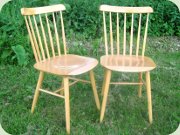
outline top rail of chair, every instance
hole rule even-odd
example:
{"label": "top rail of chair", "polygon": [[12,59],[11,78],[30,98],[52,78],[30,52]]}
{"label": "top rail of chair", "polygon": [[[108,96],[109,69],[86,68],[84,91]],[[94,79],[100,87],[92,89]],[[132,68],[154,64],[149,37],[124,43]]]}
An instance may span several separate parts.
{"label": "top rail of chair", "polygon": [[114,12],[125,13],[152,13],[153,11],[154,10],[150,7],[131,7],[117,6],[105,5],[101,5],[100,7],[100,11]]}
{"label": "top rail of chair", "polygon": [[64,5],[62,4],[57,4],[59,5],[54,5],[41,7],[29,8],[21,8],[21,14],[24,15],[32,15],[46,13],[60,11],[62,11],[66,9]]}

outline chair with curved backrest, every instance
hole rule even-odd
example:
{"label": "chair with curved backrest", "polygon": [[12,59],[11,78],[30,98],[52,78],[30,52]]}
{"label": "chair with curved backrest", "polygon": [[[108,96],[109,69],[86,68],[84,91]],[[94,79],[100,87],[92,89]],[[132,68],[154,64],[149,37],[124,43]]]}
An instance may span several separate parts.
{"label": "chair with curved backrest", "polygon": [[[87,83],[91,83],[94,95],[97,108],[100,109],[100,105],[99,100],[97,93],[95,81],[94,76],[93,69],[99,62],[95,59],[71,54],[67,54],[65,33],[63,21],[62,11],[65,11],[65,6],[61,4],[57,5],[49,6],[42,7],[32,8],[21,8],[21,12],[25,19],[26,26],[28,31],[36,63],[34,66],[36,69],[40,71],[39,77],[33,100],[31,111],[33,113],[40,92],[42,92],[56,96],[65,99],[65,108],[66,128],[68,135],[70,132],[70,113],[69,92],[69,86],[74,84],[79,81]],[[60,89],[53,92],[41,88],[42,80],[43,82],[44,73],[48,73],[53,74],[58,76],[62,76],[62,86]],[[82,74],[88,72],[89,72],[90,76],[90,81],[80,79],[71,77]],[[69,83],[69,80],[75,80],[71,83]],[[63,90],[65,92],[59,92]]]}
{"label": "chair with curved backrest", "polygon": [[[149,14],[153,12],[153,9],[150,7],[125,7],[105,5],[101,5],[99,10],[103,12],[104,35],[105,43],[105,55],[101,57],[100,62],[103,67],[105,71],[103,86],[102,90],[103,98],[101,111],[100,118],[100,122],[102,122],[104,116],[107,98],[110,84],[131,85],[139,85],[138,95],[141,97],[142,85],[143,85],[142,74],[145,73],[146,75],[146,80],[147,96],[148,102],[149,122],[152,123],[152,111],[151,92],[150,75],[150,71],[156,67],[155,63],[148,57],[144,56],[146,44],[148,26]],[[124,72],[133,73],[139,73],[139,82],[110,82],[111,76],[112,71]]]}

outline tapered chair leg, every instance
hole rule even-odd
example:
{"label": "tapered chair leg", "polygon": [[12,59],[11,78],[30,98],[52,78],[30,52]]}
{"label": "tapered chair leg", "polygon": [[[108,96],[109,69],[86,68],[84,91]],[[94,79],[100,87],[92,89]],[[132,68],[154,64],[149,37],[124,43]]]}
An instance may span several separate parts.
{"label": "tapered chair leg", "polygon": [[147,94],[148,106],[149,120],[149,121],[152,125],[153,118],[152,120],[152,104],[151,93],[151,89],[150,76],[150,72],[146,72],[146,85],[147,89],[146,87],[147,91]]}
{"label": "tapered chair leg", "polygon": [[31,113],[35,112],[34,111],[34,109],[36,105],[39,95],[40,91],[39,90],[41,86],[44,76],[44,72],[40,71],[38,82],[36,88],[33,101],[31,109]]}
{"label": "tapered chair leg", "polygon": [[[139,87],[138,92],[138,96],[141,97],[142,97],[142,84],[140,84]],[[139,83],[142,83],[142,73],[139,73]]]}
{"label": "tapered chair leg", "polygon": [[103,81],[106,81],[102,84],[104,84],[103,88],[104,88],[103,92],[104,91],[102,104],[100,118],[100,122],[102,122],[102,119],[103,121],[105,111],[107,99],[109,88],[110,81],[111,77],[111,71],[107,69],[105,74],[106,76],[105,75],[105,80]]}
{"label": "tapered chair leg", "polygon": [[63,77],[64,86],[64,90],[65,102],[65,111],[66,125],[66,130],[69,135],[70,133],[70,109],[69,94],[69,80],[67,76]]}
{"label": "tapered chair leg", "polygon": [[90,72],[90,78],[93,92],[96,104],[98,110],[100,110],[100,105],[99,98],[97,92],[95,80],[94,75],[94,73],[92,69]]}
{"label": "tapered chair leg", "polygon": [[102,89],[101,94],[103,97],[104,93],[104,89],[106,77],[106,68],[104,71],[104,77]]}
{"label": "tapered chair leg", "polygon": [[[62,79],[61,88],[65,87],[64,86],[64,81]],[[64,89],[60,91],[60,95],[64,95]]]}

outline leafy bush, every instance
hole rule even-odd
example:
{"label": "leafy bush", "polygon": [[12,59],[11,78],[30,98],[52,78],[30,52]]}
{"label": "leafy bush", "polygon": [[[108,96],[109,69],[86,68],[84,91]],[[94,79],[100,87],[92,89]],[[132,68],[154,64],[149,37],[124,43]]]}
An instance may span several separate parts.
{"label": "leafy bush", "polygon": [[150,21],[151,23],[149,29],[149,34],[155,36],[169,36],[171,35],[180,36],[180,13],[176,5],[171,2],[167,0],[145,0],[141,1],[137,0],[125,0],[127,1],[121,0],[93,0],[89,1],[77,0],[76,1],[72,0],[66,0],[62,1],[62,2],[69,5],[70,7],[66,13],[67,15],[65,19],[68,22],[66,27],[72,31],[76,33],[81,32],[85,37],[90,38],[88,37],[94,38],[98,36],[99,37],[103,34],[101,33],[102,29],[102,14],[99,10],[99,6],[102,4],[106,4],[124,6],[150,6],[154,9],[154,13],[150,15]]}
{"label": "leafy bush", "polygon": [[[22,65],[26,65],[31,58],[33,58],[33,54],[31,48],[24,20],[20,13],[20,9],[23,7],[34,7],[48,5],[56,4],[60,3],[65,4],[67,10],[64,12],[64,16],[66,35],[68,39],[79,38],[80,36],[80,40],[89,39],[95,39],[102,36],[102,14],[99,10],[99,6],[102,4],[116,5],[123,6],[150,6],[154,8],[154,13],[150,17],[149,34],[153,36],[180,36],[180,13],[177,8],[174,4],[167,0],[141,0],[143,1],[135,0],[93,0],[89,1],[79,0],[34,0],[29,1],[25,0],[13,0],[6,5],[2,10],[0,14],[0,64],[14,64],[18,63]],[[14,48],[19,48],[21,51],[18,51]],[[22,53],[23,50],[24,55],[21,55],[18,53]],[[21,59],[20,57],[27,57]]]}

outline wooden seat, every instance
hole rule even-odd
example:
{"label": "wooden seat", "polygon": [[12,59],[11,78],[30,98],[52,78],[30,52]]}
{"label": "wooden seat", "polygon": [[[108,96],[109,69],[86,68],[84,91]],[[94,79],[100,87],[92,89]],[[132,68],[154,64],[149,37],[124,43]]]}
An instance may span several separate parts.
{"label": "wooden seat", "polygon": [[60,75],[79,75],[85,73],[89,71],[95,67],[97,66],[98,62],[97,60],[92,58],[86,57],[75,55],[60,55],[62,56],[57,56],[54,58],[48,59],[44,61],[39,62],[34,65],[34,67],[38,70],[53,74]]}
{"label": "wooden seat", "polygon": [[153,70],[156,66],[152,59],[148,57],[136,56],[131,56],[115,55],[107,55],[109,56],[103,55],[105,56],[102,56],[100,62],[103,67],[108,69],[111,70],[122,72],[144,72],[148,71]]}
{"label": "wooden seat", "polygon": [[[103,12],[103,22],[105,53],[105,55],[101,57],[101,64],[105,71],[104,75],[104,79],[102,88],[102,92],[103,98],[100,117],[100,123],[103,120],[105,111],[108,94],[110,84],[129,85],[139,85],[138,92],[140,98],[142,94],[142,86],[144,82],[142,77],[144,72],[146,75],[146,81],[145,83],[147,91],[148,108],[149,118],[149,122],[152,123],[152,111],[151,90],[150,75],[150,71],[154,69],[156,66],[152,59],[146,56],[145,57],[145,52],[147,36],[149,16],[149,14],[153,12],[153,9],[150,7],[123,7],[119,6],[101,5],[99,10]],[[111,75],[112,71],[124,72],[133,73],[139,73],[139,82],[111,82]]]}
{"label": "wooden seat", "polygon": [[[69,86],[70,86],[78,82],[91,83],[94,96],[96,105],[98,109],[100,109],[100,105],[96,87],[94,75],[93,68],[95,68],[98,63],[97,59],[92,58],[75,55],[71,54],[67,54],[66,43],[65,33],[64,26],[62,11],[65,11],[65,6],[61,4],[56,5],[42,7],[30,8],[21,8],[21,12],[25,19],[26,25],[31,43],[35,59],[36,59],[36,64],[33,66],[40,71],[39,77],[36,88],[32,105],[31,112],[33,113],[36,104],[39,96],[39,93],[42,92],[58,97],[65,99],[65,107],[66,129],[67,133],[70,134],[70,113],[69,90]],[[41,88],[44,76],[44,73],[48,73],[60,76],[62,77],[62,83],[59,89],[52,92],[53,91],[46,90]],[[74,78],[70,75],[78,75],[89,72],[90,81],[76,78]],[[73,79],[73,82],[68,81]]]}

